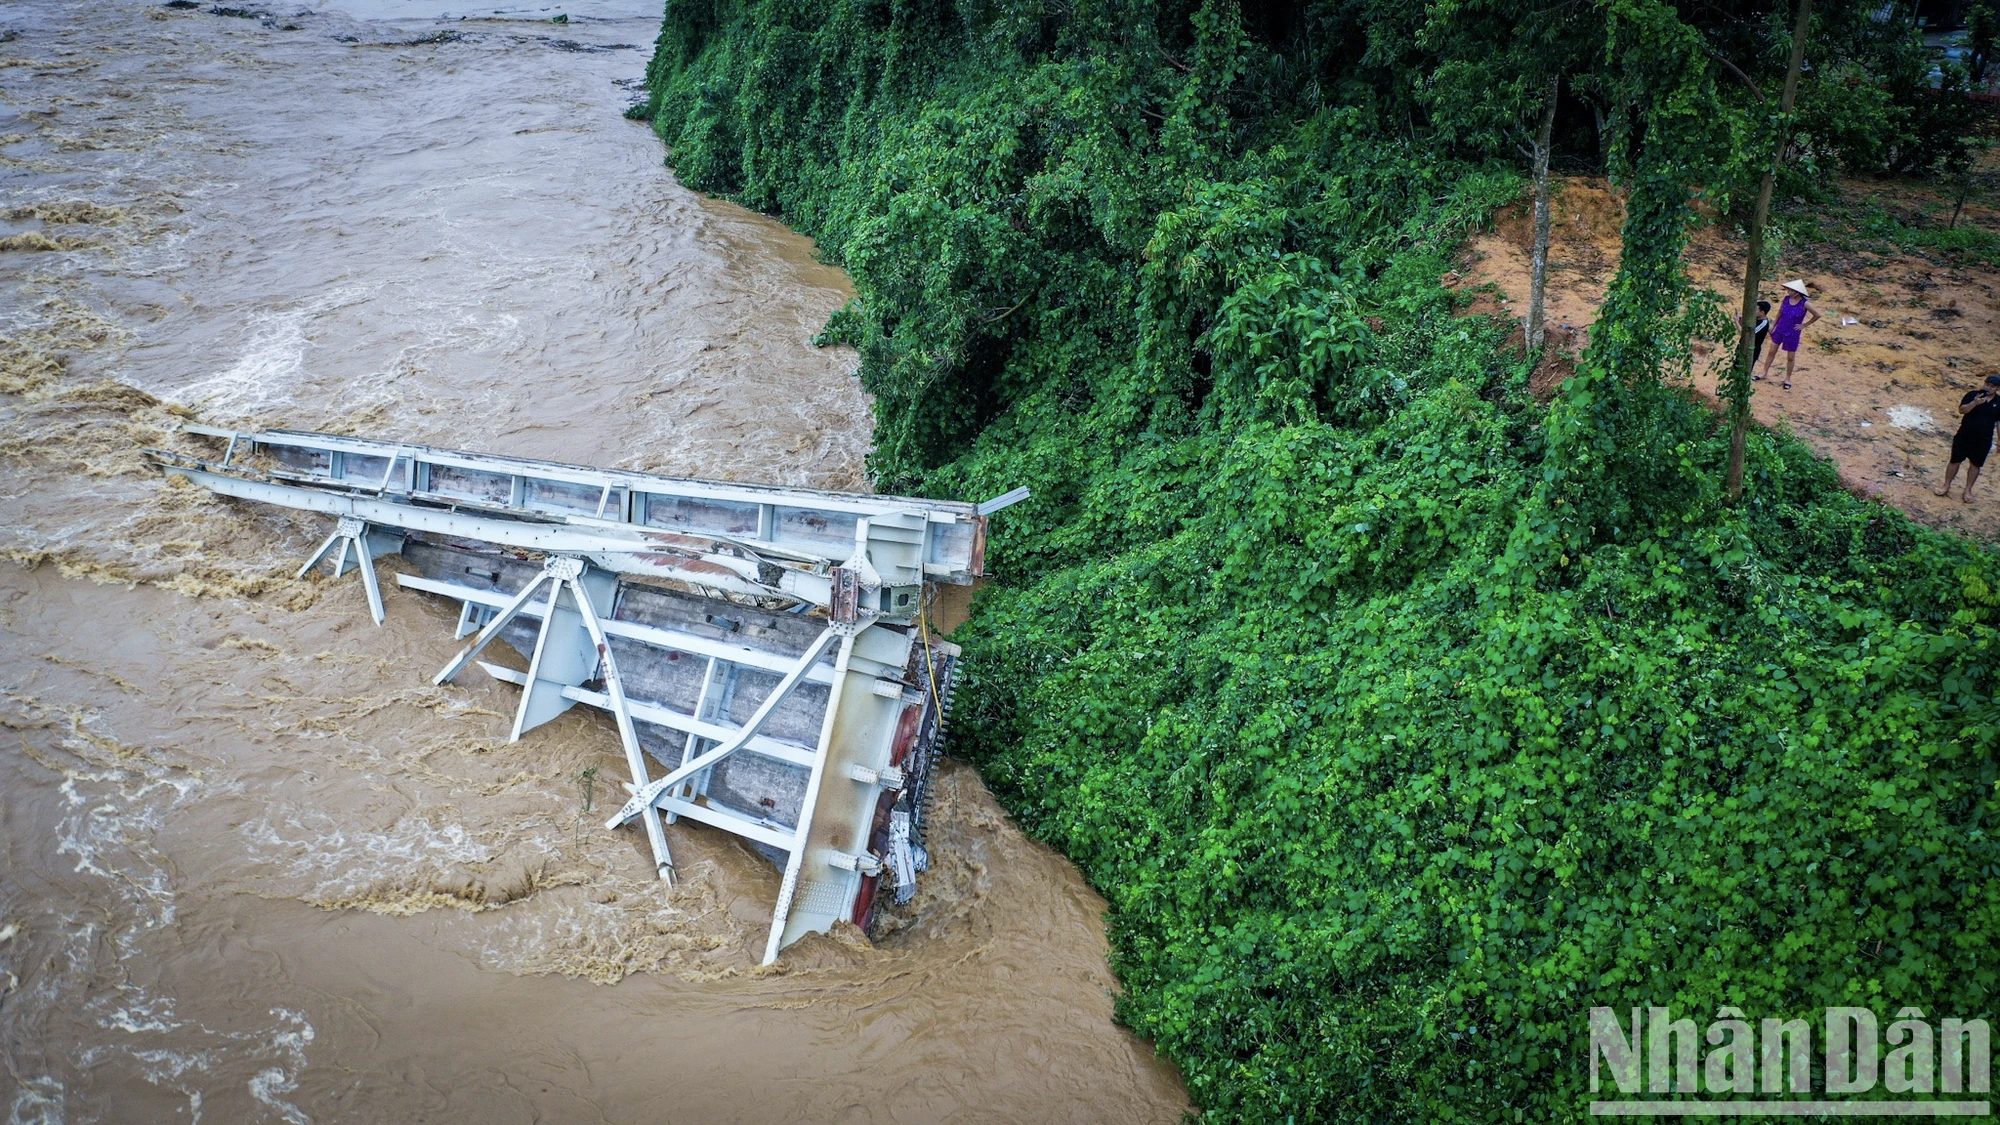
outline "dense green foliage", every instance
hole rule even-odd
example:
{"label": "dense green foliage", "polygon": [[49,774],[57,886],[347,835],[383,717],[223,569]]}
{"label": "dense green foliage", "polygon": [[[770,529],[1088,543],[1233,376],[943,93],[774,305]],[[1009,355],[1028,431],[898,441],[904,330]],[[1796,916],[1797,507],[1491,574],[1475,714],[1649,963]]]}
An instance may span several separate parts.
{"label": "dense green foliage", "polygon": [[[650,75],[650,113],[682,178],[785,216],[853,272],[860,297],[828,330],[858,345],[879,412],[876,470],[884,486],[979,499],[1026,483],[1036,498],[997,518],[991,560],[1002,574],[968,627],[960,744],[1027,828],[1071,855],[1109,901],[1122,1015],[1180,1065],[1196,1102],[1219,1120],[1556,1120],[1582,1113],[1587,1007],[1663,1004],[1705,1020],[1721,1003],[1775,1017],[1843,1002],[1990,1018],[2000,962],[2000,849],[1996,849],[1995,556],[1844,494],[1830,467],[1785,435],[1754,434],[1745,503],[1726,507],[1717,484],[1727,438],[1681,383],[1692,338],[1722,331],[1681,275],[1679,254],[1703,190],[1726,206],[1769,153],[1770,113],[1750,90],[1786,58],[1787,15],[1608,0],[1551,29],[1494,4],[1027,3],[1020,0],[672,0]],[[1565,112],[1630,193],[1625,260],[1581,373],[1546,407],[1526,393],[1527,366],[1488,322],[1461,318],[1439,281],[1456,240],[1519,189],[1503,158],[1526,97],[1550,73],[1566,75]],[[1863,74],[1885,25],[1831,5],[1824,57]],[[1804,118],[1896,111],[1874,92],[1827,82],[1801,100]],[[1440,98],[1434,75],[1492,97]]]}

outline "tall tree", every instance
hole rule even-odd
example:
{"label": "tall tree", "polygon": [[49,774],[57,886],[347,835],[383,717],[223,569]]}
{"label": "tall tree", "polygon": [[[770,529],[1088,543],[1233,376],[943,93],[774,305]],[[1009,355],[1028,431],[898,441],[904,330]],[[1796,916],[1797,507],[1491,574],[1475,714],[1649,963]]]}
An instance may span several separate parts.
{"label": "tall tree", "polygon": [[1799,0],[1789,65],[1776,124],[1776,139],[1771,160],[1764,173],[1747,231],[1745,278],[1737,344],[1727,387],[1732,423],[1731,442],[1725,478],[1725,491],[1731,502],[1740,497],[1749,422],[1756,305],[1761,279],[1764,228],[1768,215],[1777,171],[1789,142],[1791,124],[1809,25],[1812,0]]}
{"label": "tall tree", "polygon": [[1544,340],[1551,201],[1549,166],[1559,97],[1564,77],[1581,71],[1602,52],[1603,23],[1592,10],[1558,5],[1539,5],[1530,0],[1442,0],[1432,6],[1417,41],[1439,59],[1423,95],[1434,126],[1447,137],[1491,151],[1512,147],[1528,160],[1533,183],[1533,240],[1529,301],[1523,336],[1531,354],[1539,354]]}
{"label": "tall tree", "polygon": [[1531,261],[1531,283],[1529,307],[1525,333],[1528,350],[1531,355],[1540,356],[1544,343],[1546,275],[1550,237],[1551,213],[1549,170],[1553,131],[1561,80],[1560,75],[1551,75],[1540,121],[1531,153],[1534,182],[1534,238]]}
{"label": "tall tree", "polygon": [[1967,14],[1967,44],[1969,51],[1968,65],[1973,91],[1978,92],[1984,89],[1986,72],[1993,59],[1996,43],[2000,43],[2000,17],[1989,3],[1982,2],[1974,5]]}

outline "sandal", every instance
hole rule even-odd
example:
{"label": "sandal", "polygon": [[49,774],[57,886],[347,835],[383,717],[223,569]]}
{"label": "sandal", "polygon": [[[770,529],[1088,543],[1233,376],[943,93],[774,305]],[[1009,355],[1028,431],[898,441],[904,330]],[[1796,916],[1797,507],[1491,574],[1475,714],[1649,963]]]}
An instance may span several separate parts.
{"label": "sandal", "polygon": [[1784,381],[1782,384],[1782,388],[1788,390],[1792,388],[1792,383],[1789,381]]}
{"label": "sandal", "polygon": [[1753,374],[1752,378],[1754,382],[1755,381],[1763,381],[1765,377],[1761,374]]}

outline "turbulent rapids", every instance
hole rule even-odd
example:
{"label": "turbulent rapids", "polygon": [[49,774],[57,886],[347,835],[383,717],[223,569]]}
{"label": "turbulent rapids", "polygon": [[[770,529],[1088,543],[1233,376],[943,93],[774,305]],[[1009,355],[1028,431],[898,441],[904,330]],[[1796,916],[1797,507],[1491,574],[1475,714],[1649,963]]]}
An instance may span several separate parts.
{"label": "turbulent rapids", "polygon": [[[336,527],[298,574],[327,562],[335,577],[357,570],[377,625],[385,619],[375,559],[400,553],[419,573],[395,575],[400,586],[461,602],[457,636],[474,639],[434,679],[442,685],[476,662],[492,678],[522,686],[510,742],[582,702],[613,715],[630,772],[629,799],[607,827],[640,822],[663,880],[675,871],[663,826],[683,817],[744,837],[784,870],[763,959],[769,965],[785,945],[844,920],[869,929],[881,879],[890,878],[898,902],[908,902],[929,859],[923,845],[925,799],[951,697],[957,647],[930,638],[925,591],[932,580],[967,585],[981,575],[987,515],[1028,495],[1019,489],[985,505],[688,480],[301,432],[244,432],[189,425],[184,432],[223,444],[219,462],[157,449],[147,455],[165,474],[228,496],[335,516]],[[525,671],[476,660],[497,639],[529,659]],[[655,779],[648,758],[667,769]]]}
{"label": "turbulent rapids", "polygon": [[[553,588],[564,619],[577,595],[545,562],[568,555],[615,662],[650,781],[729,740],[832,622],[835,569],[853,570],[856,665],[869,635],[937,661],[936,713],[969,678],[937,636],[966,612],[968,587],[896,570],[895,511],[921,510],[944,558],[971,559],[969,507],[841,495],[866,492],[871,410],[851,349],[812,341],[854,289],[794,231],[674,182],[656,136],[625,117],[660,25],[659,0],[599,0],[567,18],[433,19],[442,0],[301,0],[270,21],[142,0],[12,0],[0,13],[0,235],[59,248],[0,251],[0,880],[0,1124],[114,1121],[604,1123],[646,1118],[760,1125],[783,1121],[1168,1123],[1181,1119],[1187,1093],[1150,1045],[1116,1025],[1100,898],[1063,858],[1020,832],[968,764],[945,756],[865,784],[829,764],[812,824],[835,831],[832,799],[893,802],[914,819],[908,867],[888,838],[838,841],[859,867],[881,857],[867,938],[845,917],[763,963],[790,853],[655,803],[677,878],[663,882],[642,821],[606,831],[632,775],[604,679],[545,651],[533,706],[568,709],[510,741],[525,690],[474,665],[526,678]],[[744,747],[663,796],[784,835],[794,829],[842,641],[840,635]],[[448,447],[508,455],[459,468],[508,476],[506,496],[413,497],[351,438],[340,441],[340,481],[314,478],[311,452],[279,447],[277,429],[380,436],[440,468]],[[744,524],[676,525],[663,480],[695,477],[828,491],[798,503],[746,484],[712,486],[806,512],[762,541]],[[315,494],[309,509],[244,500],[161,475],[161,463]],[[893,658],[869,665],[867,710],[888,713],[929,676]],[[525,585],[540,589],[451,683],[430,682]],[[378,500],[410,517],[477,516],[496,539],[366,517]],[[296,577],[345,516],[367,525]],[[880,586],[849,564],[863,517]],[[895,892],[922,845],[930,865],[907,904]],[[893,611],[898,589],[930,602],[927,621]],[[549,632],[551,646],[577,652],[578,617]],[[711,662],[714,710],[690,731]],[[372,622],[364,578],[374,576],[385,617]],[[451,492],[449,471],[415,491]]]}

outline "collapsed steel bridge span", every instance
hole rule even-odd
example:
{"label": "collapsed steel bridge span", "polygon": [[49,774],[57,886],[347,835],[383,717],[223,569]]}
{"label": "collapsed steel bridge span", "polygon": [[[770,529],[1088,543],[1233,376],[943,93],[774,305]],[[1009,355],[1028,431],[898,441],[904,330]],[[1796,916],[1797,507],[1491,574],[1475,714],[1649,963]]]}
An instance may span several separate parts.
{"label": "collapsed steel bridge span", "polygon": [[[959,649],[931,635],[924,612],[932,583],[969,584],[982,574],[987,515],[1028,496],[1024,488],[980,504],[680,479],[300,431],[244,431],[189,425],[181,432],[221,446],[216,460],[148,449],[162,473],[231,497],[333,516],[335,529],[298,572],[358,573],[374,621],[385,620],[376,559],[399,553],[418,574],[395,573],[398,586],[460,602],[457,637],[471,640],[434,678],[446,683],[475,663],[491,677],[521,687],[511,740],[581,703],[611,713],[623,748],[631,795],[606,827],[640,823],[662,880],[674,879],[665,827],[685,818],[742,837],[784,870],[763,962],[795,940],[845,919],[867,929],[883,885],[906,902],[928,862],[923,845],[925,796],[951,701]],[[527,659],[525,672],[478,659],[499,639]]]}

